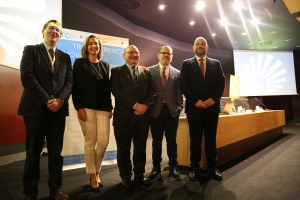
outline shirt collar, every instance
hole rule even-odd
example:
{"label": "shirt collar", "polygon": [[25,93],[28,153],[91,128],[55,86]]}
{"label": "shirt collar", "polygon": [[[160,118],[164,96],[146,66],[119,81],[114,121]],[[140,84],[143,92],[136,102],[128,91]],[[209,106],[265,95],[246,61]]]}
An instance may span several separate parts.
{"label": "shirt collar", "polygon": [[51,47],[55,53],[56,50],[56,47],[53,48],[48,45],[45,43],[44,44],[46,49],[48,52]]}
{"label": "shirt collar", "polygon": [[195,56],[198,62],[200,58],[201,59],[205,59],[203,60],[206,61],[206,56],[202,57]]}
{"label": "shirt collar", "polygon": [[[158,64],[161,71],[164,66],[162,66],[159,62]],[[166,70],[170,69],[169,68],[169,64],[167,67],[166,65]]]}

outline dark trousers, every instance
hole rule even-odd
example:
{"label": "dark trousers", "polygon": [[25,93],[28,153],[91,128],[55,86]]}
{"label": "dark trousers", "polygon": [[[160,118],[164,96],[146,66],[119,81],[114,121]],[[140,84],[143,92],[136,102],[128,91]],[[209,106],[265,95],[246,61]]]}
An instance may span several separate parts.
{"label": "dark trousers", "polygon": [[165,134],[167,145],[167,154],[169,158],[169,166],[173,167],[177,165],[178,164],[177,159],[177,146],[176,139],[178,124],[179,116],[174,118],[171,115],[167,106],[163,106],[161,110],[161,112],[159,116],[155,118],[151,118],[150,123],[151,132],[153,140],[152,143],[152,155],[153,165],[156,166],[160,166],[162,159],[161,154],[162,156],[162,143],[164,132]]}
{"label": "dark trousers", "polygon": [[189,125],[190,135],[190,151],[191,153],[190,158],[191,164],[191,168],[196,168],[196,169],[200,168],[201,153],[202,135],[204,133],[205,143],[205,149],[207,165],[207,169],[211,169],[215,167],[217,162],[216,136],[217,127],[218,123],[219,115],[218,113],[211,113],[205,109],[204,112],[200,114],[187,114],[187,117]]}
{"label": "dark trousers", "polygon": [[23,193],[29,196],[33,197],[38,195],[38,188],[40,169],[40,155],[42,150],[45,137],[46,137],[48,153],[48,175],[49,173],[48,186],[50,191],[60,188],[62,183],[62,172],[63,158],[61,155],[63,144],[63,138],[65,126],[65,116],[59,116],[55,113],[48,111],[46,115],[42,117],[23,117],[26,130],[26,158],[24,168],[24,172],[22,180],[24,189]]}
{"label": "dark trousers", "polygon": [[114,126],[114,131],[117,147],[117,160],[120,173],[120,177],[123,179],[127,178],[131,178],[132,174],[132,163],[130,157],[131,143],[133,140],[133,151],[134,179],[138,180],[144,178],[145,167],[146,161],[146,145],[148,134],[149,126],[141,124],[138,118],[134,123],[132,127],[118,127]]}

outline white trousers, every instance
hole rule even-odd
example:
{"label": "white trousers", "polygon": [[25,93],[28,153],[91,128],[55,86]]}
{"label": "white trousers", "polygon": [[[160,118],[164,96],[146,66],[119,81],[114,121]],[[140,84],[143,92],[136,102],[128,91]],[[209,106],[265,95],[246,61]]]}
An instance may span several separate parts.
{"label": "white trousers", "polygon": [[99,173],[101,168],[101,167],[104,156],[109,140],[110,127],[109,122],[110,122],[109,115],[110,113],[107,111],[101,111],[89,109],[85,109],[85,111],[87,120],[85,121],[79,120],[83,133],[85,141],[84,142],[85,159],[86,165],[86,174]]}

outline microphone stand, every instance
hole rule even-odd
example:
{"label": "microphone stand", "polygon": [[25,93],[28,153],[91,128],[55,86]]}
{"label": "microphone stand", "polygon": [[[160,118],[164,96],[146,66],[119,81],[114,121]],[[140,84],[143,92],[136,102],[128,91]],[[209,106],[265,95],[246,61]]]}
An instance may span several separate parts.
{"label": "microphone stand", "polygon": [[[242,100],[243,99],[238,98],[237,99],[247,106],[248,106],[251,111],[251,106]],[[247,109],[246,108],[246,110],[247,110]]]}
{"label": "microphone stand", "polygon": [[265,107],[265,111],[270,111],[270,109],[267,109],[265,105],[266,104],[264,104],[255,97],[254,98],[255,100],[259,102],[259,103]]}

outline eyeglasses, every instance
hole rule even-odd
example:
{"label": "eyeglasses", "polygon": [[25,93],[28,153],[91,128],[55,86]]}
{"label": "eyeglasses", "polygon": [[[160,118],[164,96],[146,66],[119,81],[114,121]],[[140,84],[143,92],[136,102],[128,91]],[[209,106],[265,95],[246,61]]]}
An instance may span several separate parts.
{"label": "eyeglasses", "polygon": [[168,55],[169,56],[173,54],[174,53],[164,52],[159,52],[159,54]]}
{"label": "eyeglasses", "polygon": [[55,31],[59,33],[63,33],[62,32],[58,27],[54,26],[48,26],[48,29],[51,31]]}
{"label": "eyeglasses", "polygon": [[139,52],[134,51],[130,51],[128,52],[124,52],[129,54],[132,55],[134,54],[139,55]]}

